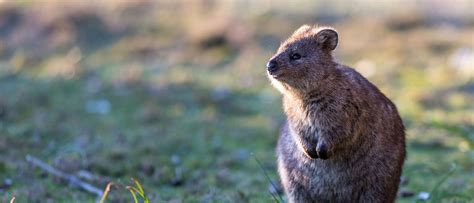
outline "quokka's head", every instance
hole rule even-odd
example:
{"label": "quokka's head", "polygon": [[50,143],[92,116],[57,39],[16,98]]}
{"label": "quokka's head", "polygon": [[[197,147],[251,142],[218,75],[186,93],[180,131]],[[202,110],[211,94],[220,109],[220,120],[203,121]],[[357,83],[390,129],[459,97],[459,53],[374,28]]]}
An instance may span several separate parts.
{"label": "quokka's head", "polygon": [[274,56],[267,62],[267,72],[268,76],[274,85],[281,91],[283,86],[288,86],[297,89],[307,88],[316,82],[320,81],[326,77],[334,67],[334,63],[332,53],[338,43],[338,34],[333,28],[325,27],[313,27],[306,25],[304,25],[296,30],[287,40],[282,43]]}

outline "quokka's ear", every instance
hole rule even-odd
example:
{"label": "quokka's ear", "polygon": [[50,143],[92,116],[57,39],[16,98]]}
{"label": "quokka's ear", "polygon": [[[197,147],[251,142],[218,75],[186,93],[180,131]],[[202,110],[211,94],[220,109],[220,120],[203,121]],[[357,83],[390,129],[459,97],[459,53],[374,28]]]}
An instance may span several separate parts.
{"label": "quokka's ear", "polygon": [[319,31],[316,35],[316,40],[321,47],[321,48],[325,50],[330,51],[334,50],[337,46],[338,42],[338,35],[337,31],[332,28],[324,28],[320,30]]}

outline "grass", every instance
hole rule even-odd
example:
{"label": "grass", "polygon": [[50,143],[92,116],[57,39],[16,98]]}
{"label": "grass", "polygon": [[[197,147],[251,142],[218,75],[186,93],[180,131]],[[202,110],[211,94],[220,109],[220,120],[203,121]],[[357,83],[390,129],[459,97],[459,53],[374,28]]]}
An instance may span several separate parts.
{"label": "grass", "polygon": [[[272,191],[270,188],[269,191],[276,203],[277,202],[285,202],[285,201],[282,196],[278,191],[280,187],[277,186],[274,182],[269,176],[268,173],[263,166],[260,161],[257,157],[253,156],[255,159],[255,160],[260,167],[263,173],[267,179],[267,180],[272,188]],[[278,199],[277,197],[278,195]]]}
{"label": "grass", "polygon": [[[149,203],[150,201],[146,195],[144,190],[139,181],[132,178],[132,180],[133,184],[131,185],[125,186],[125,189],[129,191],[132,196],[135,203],[137,203],[139,202],[139,198],[145,203]],[[111,187],[117,185],[113,183],[108,183],[105,190],[104,189],[104,193],[102,196],[99,201],[101,203],[105,203],[108,196],[111,190]],[[137,199],[137,195],[138,193],[138,197]]]}
{"label": "grass", "polygon": [[[8,19],[0,23],[0,202],[8,202],[14,196],[17,202],[94,202],[97,197],[72,187],[27,164],[24,159],[26,154],[32,154],[68,174],[77,174],[84,170],[98,177],[87,181],[103,189],[110,182],[119,185],[128,185],[130,176],[141,181],[131,187],[132,193],[124,188],[111,187],[105,202],[131,202],[135,193],[138,202],[141,187],[145,188],[150,202],[273,202],[275,197],[268,191],[272,181],[277,182],[275,148],[279,125],[284,120],[279,93],[271,87],[265,75],[264,65],[282,40],[302,23],[328,23],[337,28],[341,39],[336,54],[338,60],[361,71],[396,103],[407,128],[408,156],[405,163],[403,177],[409,181],[400,188],[416,193],[413,197],[399,198],[396,202],[415,202],[420,191],[430,192],[432,202],[472,202],[474,189],[473,114],[474,87],[472,58],[474,27],[467,17],[445,16],[447,20],[437,19],[423,12],[419,18],[409,19],[400,18],[394,10],[387,11],[387,17],[366,11],[364,6],[347,17],[343,8],[334,11],[332,16],[288,6],[289,12],[283,12],[281,6],[247,5],[252,14],[244,16],[238,14],[240,4],[231,6],[218,4],[210,7],[177,4],[176,9],[166,9],[174,5],[139,3],[119,6],[107,3],[100,5],[66,5],[52,4],[48,7],[25,1],[20,4],[0,4],[0,19]],[[176,17],[180,9],[194,12]],[[12,180],[11,186],[3,186],[6,179]],[[20,33],[32,33],[33,38]]]}

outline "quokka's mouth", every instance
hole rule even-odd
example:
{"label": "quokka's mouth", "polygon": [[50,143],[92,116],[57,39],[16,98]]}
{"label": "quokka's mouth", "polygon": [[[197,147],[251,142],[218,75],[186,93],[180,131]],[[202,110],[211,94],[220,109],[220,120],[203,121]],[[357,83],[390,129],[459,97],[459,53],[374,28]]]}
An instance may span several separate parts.
{"label": "quokka's mouth", "polygon": [[282,75],[282,73],[274,72],[273,73],[269,71],[267,71],[267,74],[271,77],[277,79],[281,77]]}

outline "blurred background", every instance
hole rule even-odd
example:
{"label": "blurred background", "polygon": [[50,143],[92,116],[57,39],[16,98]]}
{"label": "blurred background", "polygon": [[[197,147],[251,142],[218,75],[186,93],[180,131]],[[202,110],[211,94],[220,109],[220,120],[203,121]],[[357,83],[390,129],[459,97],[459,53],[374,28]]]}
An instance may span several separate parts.
{"label": "blurred background", "polygon": [[[90,1],[26,1],[0,0],[0,202],[8,202],[14,195],[18,202],[93,202],[97,196],[69,185],[63,180],[32,165],[25,160],[25,155],[32,155],[59,170],[77,177],[102,190],[109,181],[126,186],[132,177],[139,179],[152,202],[272,202],[274,190],[264,172],[277,184],[275,148],[279,126],[284,119],[279,93],[270,85],[266,75],[265,64],[283,40],[302,24],[328,25],[336,28],[340,35],[340,43],[336,51],[337,60],[357,69],[396,103],[406,125],[408,154],[405,164],[399,202],[412,202],[429,197],[432,202],[473,202],[474,174],[474,2],[469,0],[421,0],[285,1],[281,0],[237,1],[194,0],[190,1]],[[131,202],[130,193],[122,187],[112,187],[108,202]]]}

